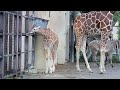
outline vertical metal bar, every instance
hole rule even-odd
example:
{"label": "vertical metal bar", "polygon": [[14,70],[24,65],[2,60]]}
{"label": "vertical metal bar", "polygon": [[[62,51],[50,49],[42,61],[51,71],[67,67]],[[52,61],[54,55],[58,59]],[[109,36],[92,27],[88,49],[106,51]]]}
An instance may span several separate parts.
{"label": "vertical metal bar", "polygon": [[19,71],[21,71],[21,56],[22,52],[21,54],[22,49],[21,51],[22,41],[22,17],[20,15],[19,19],[20,17],[19,22],[20,22],[19,25],[19,34],[20,32],[19,39],[19,51],[20,49],[19,53],[20,53],[18,58],[19,62],[18,60]]}
{"label": "vertical metal bar", "polygon": [[71,27],[70,25],[69,36],[69,59],[71,63]]}
{"label": "vertical metal bar", "polygon": [[16,43],[16,54],[17,52],[16,57],[16,72],[17,74],[18,64],[18,34],[19,34],[18,30],[19,26],[19,18],[17,13],[17,29],[16,27],[17,32]]}
{"label": "vertical metal bar", "polygon": [[72,63],[74,63],[74,42],[75,44],[74,39],[74,37],[73,28],[71,34],[72,34],[71,36],[72,38],[71,43],[71,47],[72,49],[71,48],[72,54]]}
{"label": "vertical metal bar", "polygon": [[71,51],[71,33],[72,25],[71,27],[72,19],[72,13],[70,16],[70,24],[69,37],[69,59],[71,63],[72,61],[71,60],[72,56]]}
{"label": "vertical metal bar", "polygon": [[[32,35],[32,51],[33,49],[32,54],[32,63],[31,61],[33,67],[35,63],[35,37],[36,36]],[[34,19],[32,17],[32,24],[33,26],[33,21]],[[33,16],[35,16],[35,12],[34,10]]]}
{"label": "vertical metal bar", "polygon": [[[28,36],[25,36],[25,53],[26,51],[25,56],[25,69],[29,68],[28,67]],[[29,21],[29,12],[28,11],[26,12],[27,18],[25,20],[25,33],[28,33]]]}
{"label": "vertical metal bar", "polygon": [[16,43],[17,43],[16,39],[17,35],[15,34],[17,34],[16,27],[17,26],[16,23],[16,15],[14,15],[14,35],[15,33],[14,38],[14,54],[15,54],[13,58],[13,68],[15,72],[16,68]]}
{"label": "vertical metal bar", "polygon": [[[14,41],[15,43],[14,39],[14,35],[12,35],[12,54],[14,54]],[[14,31],[14,15],[12,15],[12,33],[15,34]],[[13,65],[14,61],[14,55],[12,55],[12,69],[14,69]]]}
{"label": "vertical metal bar", "polygon": [[[69,46],[70,44],[69,52],[70,50],[69,54],[70,52],[70,59],[73,64],[74,60],[74,38],[73,27],[74,26],[70,25],[71,29],[70,27],[70,31],[69,34],[70,32],[69,38],[70,36]],[[73,22],[72,17],[73,19],[73,13],[71,13],[70,18],[70,24],[74,23]]]}
{"label": "vertical metal bar", "polygon": [[[7,40],[8,38],[7,42],[8,40],[7,47],[7,55],[9,55],[9,34]],[[7,56],[7,71],[9,71],[9,56]],[[10,20],[9,16],[10,18],[9,13],[7,19],[8,17],[8,34],[9,32],[9,18]]]}
{"label": "vertical metal bar", "polygon": [[32,66],[34,66],[35,60],[35,36],[33,34],[32,39],[32,51],[33,49],[32,54]]}
{"label": "vertical metal bar", "polygon": [[5,35],[4,37],[5,29],[5,13],[3,11],[3,51],[2,64],[2,77],[4,77],[4,47]]}

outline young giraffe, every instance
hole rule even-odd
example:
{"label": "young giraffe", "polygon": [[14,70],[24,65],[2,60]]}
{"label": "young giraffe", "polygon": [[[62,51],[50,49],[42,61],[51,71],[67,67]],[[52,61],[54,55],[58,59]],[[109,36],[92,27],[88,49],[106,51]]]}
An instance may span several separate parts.
{"label": "young giraffe", "polygon": [[87,68],[91,73],[92,71],[88,62],[88,60],[86,56],[86,49],[85,51],[86,47],[86,43],[87,35],[101,35],[101,46],[100,53],[101,51],[100,68],[100,73],[101,73],[105,72],[105,68],[104,63],[105,58],[106,46],[108,44],[106,44],[109,38],[110,32],[111,34],[112,29],[113,13],[114,15],[115,11],[93,11],[86,13],[82,13],[81,15],[76,17],[74,21],[73,28],[76,38],[76,47],[75,45],[76,51],[76,67],[78,71],[80,71],[79,62],[79,51],[81,50],[83,54],[84,58]]}
{"label": "young giraffe", "polygon": [[[96,56],[98,52],[99,50],[100,52],[100,44],[101,40],[95,40],[91,41],[88,45],[88,46],[90,50],[90,52],[88,56],[88,60],[90,57],[92,53],[93,57],[93,58],[99,67],[99,64],[97,63]],[[118,49],[118,41],[116,40],[108,40],[106,50],[107,53],[108,51],[108,57],[111,65],[113,68],[112,59],[112,53],[113,51],[116,47],[116,45]]]}
{"label": "young giraffe", "polygon": [[44,40],[44,46],[46,61],[46,68],[45,73],[48,74],[46,73],[51,73],[55,71],[55,66],[57,63],[57,51],[59,40],[57,35],[49,29],[50,28],[44,29],[40,28],[40,26],[36,27],[34,27],[30,33],[34,33],[35,32],[43,36]]}

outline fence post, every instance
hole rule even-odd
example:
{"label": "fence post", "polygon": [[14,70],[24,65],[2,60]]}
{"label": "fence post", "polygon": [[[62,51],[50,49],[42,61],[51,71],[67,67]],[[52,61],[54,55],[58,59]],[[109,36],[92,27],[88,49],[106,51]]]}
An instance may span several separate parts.
{"label": "fence post", "polygon": [[3,11],[3,49],[2,47],[3,51],[2,64],[2,77],[4,77],[4,47],[5,35],[4,37],[5,29],[5,13]]}

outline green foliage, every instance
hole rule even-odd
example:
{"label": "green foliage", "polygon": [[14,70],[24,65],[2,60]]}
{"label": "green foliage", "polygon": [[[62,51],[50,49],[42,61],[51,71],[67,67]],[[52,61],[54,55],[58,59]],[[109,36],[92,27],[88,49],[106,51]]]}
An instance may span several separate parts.
{"label": "green foliage", "polygon": [[114,55],[112,57],[112,62],[115,63],[120,63],[118,60],[118,56]]}
{"label": "green foliage", "polygon": [[[116,11],[113,18],[113,23],[116,23],[118,20],[119,24],[120,27],[120,12],[120,11]],[[120,28],[119,26],[118,29],[119,30],[118,33],[118,39],[120,39]]]}
{"label": "green foliage", "polygon": [[114,23],[118,21],[120,22],[120,11],[116,11],[114,15],[113,20]]}
{"label": "green foliage", "polygon": [[73,11],[72,14],[73,17],[71,18],[74,20],[77,14],[81,12],[79,11]]}

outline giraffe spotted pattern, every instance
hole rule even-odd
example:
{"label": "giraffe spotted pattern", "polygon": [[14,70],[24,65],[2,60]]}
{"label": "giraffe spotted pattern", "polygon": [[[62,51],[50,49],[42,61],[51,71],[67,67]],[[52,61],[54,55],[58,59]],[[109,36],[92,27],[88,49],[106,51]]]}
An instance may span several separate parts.
{"label": "giraffe spotted pattern", "polygon": [[45,73],[48,74],[46,73],[51,73],[55,72],[55,66],[57,63],[57,50],[59,42],[58,36],[52,31],[48,28],[44,29],[40,28],[40,26],[36,27],[34,27],[30,33],[34,33],[35,32],[43,36],[44,40],[44,46],[46,61],[46,68]]}
{"label": "giraffe spotted pattern", "polygon": [[82,13],[81,15],[76,17],[74,21],[73,27],[74,33],[76,37],[76,47],[75,45],[76,51],[76,67],[78,71],[80,71],[79,62],[79,51],[81,50],[83,54],[87,68],[91,73],[92,71],[88,62],[88,60],[86,56],[86,49],[85,51],[86,47],[86,42],[87,36],[90,36],[101,35],[101,47],[100,45],[101,49],[100,50],[101,54],[100,67],[100,71],[101,73],[105,72],[104,59],[105,61],[105,54],[108,38],[109,40],[109,35],[111,34],[112,28],[113,14],[116,12],[112,11],[93,11],[86,13]]}

